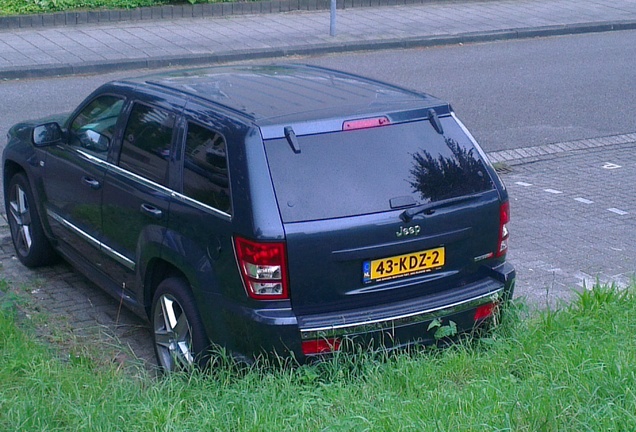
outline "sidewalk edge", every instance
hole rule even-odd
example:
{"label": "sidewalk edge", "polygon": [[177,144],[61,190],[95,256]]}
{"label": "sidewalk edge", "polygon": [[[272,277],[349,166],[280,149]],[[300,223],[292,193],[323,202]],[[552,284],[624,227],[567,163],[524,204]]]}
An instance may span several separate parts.
{"label": "sidewalk edge", "polygon": [[[171,20],[186,18],[201,18],[253,14],[267,14],[297,11],[309,11],[330,10],[330,0],[250,0],[246,1],[191,4],[167,5],[129,9],[113,9],[60,12],[24,15],[0,16],[0,31],[10,29],[72,26],[101,23],[115,23],[128,21]],[[366,7],[397,6],[438,3],[452,3],[458,0],[337,0],[337,9],[345,9]]]}
{"label": "sidewalk edge", "polygon": [[439,35],[391,39],[381,39],[351,42],[341,42],[314,44],[287,48],[275,47],[263,49],[250,49],[204,54],[193,54],[133,59],[111,60],[70,64],[61,64],[0,68],[0,79],[5,80],[29,78],[42,78],[83,74],[95,74],[138,69],[153,69],[167,67],[197,66],[209,64],[300,55],[312,55],[390,49],[400,49],[510,40],[563,35],[629,30],[636,30],[636,20],[630,21],[587,23],[514,29],[464,33],[452,35]]}

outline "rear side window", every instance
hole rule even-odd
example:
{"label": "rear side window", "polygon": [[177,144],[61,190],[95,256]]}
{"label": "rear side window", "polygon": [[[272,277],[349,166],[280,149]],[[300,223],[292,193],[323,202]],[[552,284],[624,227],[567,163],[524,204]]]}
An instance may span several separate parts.
{"label": "rear side window", "polygon": [[135,103],[133,108],[125,131],[119,163],[121,167],[162,185],[167,185],[167,170],[175,122],[175,116],[171,113],[157,108]]}
{"label": "rear side window", "polygon": [[231,204],[229,186],[228,168],[225,138],[219,133],[193,123],[188,123],[183,175],[183,191],[186,196],[223,212],[231,215]]}
{"label": "rear side window", "polygon": [[381,212],[410,205],[427,203],[494,189],[494,185],[477,151],[453,118],[441,118],[445,135],[438,134],[427,120],[387,126],[298,137],[301,153],[295,154],[285,139],[267,140],[265,146],[280,211],[285,222],[293,222],[343,217]]}

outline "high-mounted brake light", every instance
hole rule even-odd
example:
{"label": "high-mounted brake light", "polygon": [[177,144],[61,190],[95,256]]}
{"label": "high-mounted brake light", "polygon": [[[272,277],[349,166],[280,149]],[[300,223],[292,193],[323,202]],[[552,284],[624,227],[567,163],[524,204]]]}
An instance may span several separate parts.
{"label": "high-mounted brake light", "polygon": [[235,249],[237,261],[247,293],[252,298],[258,300],[271,300],[288,299],[289,295],[287,274],[286,249],[284,242],[256,242],[239,237],[235,237]]}
{"label": "high-mounted brake light", "polygon": [[381,117],[369,118],[356,120],[352,120],[343,122],[342,130],[344,131],[362,129],[378,127],[388,125],[390,124],[390,120],[387,117],[383,116]]}
{"label": "high-mounted brake light", "polygon": [[509,202],[507,201],[502,203],[500,207],[499,239],[496,254],[497,257],[501,257],[505,255],[508,249],[508,241],[509,235],[508,224],[510,220],[510,213]]}

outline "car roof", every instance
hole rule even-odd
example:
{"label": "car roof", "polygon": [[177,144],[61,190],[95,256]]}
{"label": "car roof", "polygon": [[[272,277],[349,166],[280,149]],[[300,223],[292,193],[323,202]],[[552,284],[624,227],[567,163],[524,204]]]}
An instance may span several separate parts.
{"label": "car roof", "polygon": [[[449,112],[448,104],[427,94],[412,91],[388,84],[334,70],[304,65],[241,65],[220,67],[202,68],[151,75],[129,80],[139,85],[157,87],[195,97],[201,100],[220,105],[247,117],[261,127],[268,127],[313,122],[317,120],[334,119],[343,119],[419,111],[414,117],[422,117],[422,108],[441,107],[440,115]],[[401,121],[409,120],[402,115]],[[278,131],[272,135],[281,135]]]}

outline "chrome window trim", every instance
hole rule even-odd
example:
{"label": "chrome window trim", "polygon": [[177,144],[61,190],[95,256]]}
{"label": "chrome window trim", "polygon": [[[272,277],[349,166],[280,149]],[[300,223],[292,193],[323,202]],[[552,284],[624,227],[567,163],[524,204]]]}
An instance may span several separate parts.
{"label": "chrome window trim", "polygon": [[169,188],[155,182],[144,177],[122,168],[116,165],[98,158],[80,149],[73,149],[77,152],[89,160],[95,163],[118,173],[124,176],[135,180],[145,186],[156,189],[169,195],[175,194],[176,192]]}
{"label": "chrome window trim", "polygon": [[202,210],[212,212],[231,221],[232,215],[191,198],[181,193],[154,182],[139,175],[131,172],[111,163],[98,158],[80,149],[73,149],[77,152],[89,160],[97,164],[112,170],[124,176],[135,180],[141,183],[145,186],[150,187],[165,193],[178,200],[184,203],[192,205]]}
{"label": "chrome window trim", "polygon": [[367,333],[388,330],[407,325],[411,325],[432,320],[440,317],[463,312],[494,301],[498,301],[503,295],[504,287],[479,296],[436,308],[381,319],[319,327],[300,329],[302,340],[311,340],[316,339],[340,337],[362,333]]}
{"label": "chrome window trim", "polygon": [[110,167],[112,170],[126,177],[133,179],[147,187],[152,188],[167,194],[171,195],[176,192],[167,187],[146,178],[137,174],[122,168],[116,165],[111,164]]}
{"label": "chrome window trim", "polygon": [[87,152],[86,151],[70,145],[68,146],[86,159],[95,164],[105,168],[112,166],[112,164],[111,164],[104,159],[102,159]]}
{"label": "chrome window trim", "polygon": [[226,218],[228,221],[231,220],[232,216],[231,214],[224,212],[208,205],[193,199],[181,193],[172,190],[172,197],[180,201],[197,207],[202,210],[207,211],[213,212],[219,216]]}

